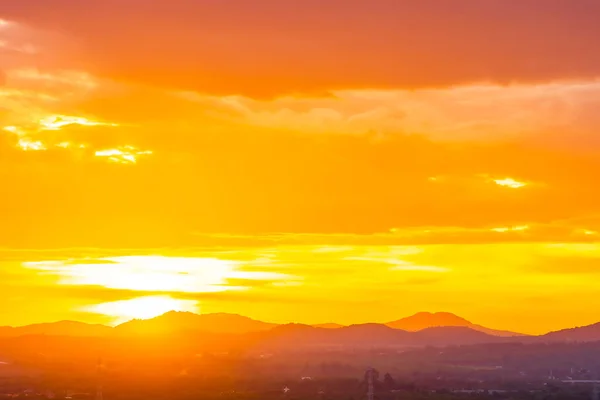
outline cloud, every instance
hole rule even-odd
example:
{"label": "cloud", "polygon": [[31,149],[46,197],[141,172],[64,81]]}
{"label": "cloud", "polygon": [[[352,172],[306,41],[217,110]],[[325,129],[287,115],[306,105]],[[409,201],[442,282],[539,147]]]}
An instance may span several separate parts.
{"label": "cloud", "polygon": [[114,163],[129,164],[135,164],[140,156],[147,156],[153,154],[153,152],[148,150],[143,151],[136,149],[132,146],[125,146],[119,149],[98,150],[93,154],[97,157],[105,157],[109,161]]}
{"label": "cloud", "polygon": [[232,286],[232,281],[240,284],[252,282],[292,280],[293,276],[266,271],[243,271],[238,266],[240,262],[224,259],[200,257],[127,256],[99,259],[96,263],[84,258],[80,264],[77,260],[32,262],[24,263],[24,267],[38,271],[43,274],[57,276],[57,284],[70,285],[98,285],[113,289],[127,289],[143,291],[184,292],[192,293],[213,292],[232,290],[244,290],[251,286]]}
{"label": "cloud", "polygon": [[[16,211],[10,218],[15,231],[0,238],[5,243],[22,247],[37,243],[61,246],[93,244],[110,234],[123,246],[155,246],[169,242],[195,245],[194,232],[339,232],[368,233],[386,231],[393,227],[460,226],[487,228],[544,222],[597,213],[597,193],[587,185],[599,166],[594,153],[598,149],[597,84],[595,80],[506,86],[485,84],[404,90],[392,85],[383,90],[329,90],[329,96],[283,96],[267,101],[244,96],[204,95],[191,79],[189,88],[141,78],[144,84],[108,74],[73,58],[72,29],[86,31],[76,36],[92,47],[110,35],[95,36],[94,29],[113,29],[97,20],[74,19],[82,9],[77,4],[56,0],[55,6],[71,6],[65,13],[36,15],[38,9],[7,3],[5,19],[12,21],[6,39],[12,43],[33,43],[42,52],[33,57],[21,55],[6,67],[7,85],[0,90],[3,102],[0,138],[2,174],[12,195],[5,200]],[[494,189],[474,177],[486,175],[498,180],[508,179],[529,184],[513,194]],[[361,26],[363,14],[356,11],[368,4],[354,1],[340,12]],[[179,7],[206,7],[184,2],[165,10],[164,25],[180,29],[169,21]],[[410,3],[383,3],[368,6],[378,11],[382,7],[421,7]],[[110,15],[112,3],[90,2],[90,6]],[[65,17],[63,32],[45,35]],[[289,12],[279,4],[267,4],[275,12]],[[49,235],[55,225],[66,226],[59,235]],[[223,15],[221,3],[206,11]],[[291,36],[308,34],[303,29],[287,31]],[[136,3],[129,1],[122,9],[126,15]],[[56,194],[59,188],[68,188],[72,196]],[[581,199],[576,211],[571,205],[574,195]],[[95,184],[83,180],[77,172],[88,174]],[[574,18],[572,9],[556,18]],[[535,206],[550,195],[555,201]],[[156,210],[168,210],[169,216],[159,217]],[[257,29],[243,23],[238,30]],[[157,16],[144,8],[150,21]],[[517,7],[505,2],[494,7]],[[468,12],[487,12],[483,6]],[[535,5],[519,5],[521,12]],[[124,23],[117,14],[115,26]],[[69,237],[69,232],[79,232],[77,238]],[[33,200],[50,197],[48,203]],[[215,23],[205,29],[220,29]],[[39,182],[27,188],[24,182]],[[184,42],[193,47],[198,41]],[[200,185],[188,184],[199,179]]]}
{"label": "cloud", "polygon": [[[311,134],[318,133],[362,134],[369,131],[381,134],[422,134],[434,140],[458,142],[466,140],[485,142],[496,141],[533,142],[537,145],[583,148],[592,144],[598,145],[597,129],[600,125],[600,120],[591,110],[598,105],[599,83],[595,80],[586,81],[504,86],[490,84],[457,86],[449,88],[412,90],[341,90],[332,92],[333,96],[325,97],[282,97],[269,101],[261,101],[242,96],[217,97],[192,93],[175,93],[181,100],[187,100],[220,121],[230,121],[254,127],[298,131]],[[567,143],[567,138],[581,143]]]}
{"label": "cloud", "polygon": [[310,0],[295,4],[273,0],[248,1],[236,0],[199,2],[194,0],[179,1],[175,4],[149,4],[140,0],[97,0],[86,2],[85,7],[76,0],[50,0],[40,4],[35,0],[1,0],[1,17],[51,32],[60,30],[80,47],[65,58],[64,66],[73,65],[84,66],[93,73],[115,79],[222,94],[245,94],[253,96],[266,96],[302,92],[307,93],[350,88],[407,88],[438,87],[474,82],[489,81],[501,83],[594,78],[600,73],[600,57],[596,55],[596,39],[600,33],[596,23],[600,8],[595,0],[549,1],[454,0],[441,4],[437,1],[383,0],[332,0],[324,7],[320,0]]}
{"label": "cloud", "polygon": [[[580,235],[576,230],[600,231],[598,221],[559,223],[554,222],[599,215],[599,193],[592,184],[600,167],[597,155],[550,149],[537,149],[527,145],[477,144],[462,142],[457,145],[432,141],[423,136],[395,134],[380,137],[369,135],[311,134],[236,127],[198,133],[203,127],[174,127],[149,124],[142,127],[79,127],[39,133],[42,143],[86,143],[88,147],[23,152],[18,149],[12,133],[0,133],[0,164],[6,213],[5,222],[11,229],[0,232],[0,243],[14,247],[88,247],[153,248],[165,246],[190,247],[213,243],[263,243],[282,238],[264,236],[272,232],[319,234],[372,234],[400,230],[396,233],[376,240],[393,244],[436,242],[440,243],[559,240],[564,241],[594,241],[593,235]],[[140,158],[135,165],[110,164],[93,155],[95,151],[119,148],[123,144],[154,153]],[[500,178],[508,176],[516,180],[536,183],[513,191],[481,177],[481,173]],[[495,232],[491,229],[529,225],[527,232]],[[228,233],[225,237],[207,236],[216,232]],[[327,245],[340,244],[335,236]],[[442,177],[432,183],[430,176]]]}
{"label": "cloud", "polygon": [[499,179],[494,181],[496,184],[501,186],[508,187],[514,189],[518,189],[527,186],[527,184],[526,183],[517,181],[511,178],[506,178],[504,179]]}

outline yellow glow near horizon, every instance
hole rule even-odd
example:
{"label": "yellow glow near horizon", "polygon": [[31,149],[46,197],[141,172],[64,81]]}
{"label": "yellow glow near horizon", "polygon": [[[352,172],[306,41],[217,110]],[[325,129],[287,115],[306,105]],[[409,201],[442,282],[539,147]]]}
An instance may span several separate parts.
{"label": "yellow glow near horizon", "polygon": [[109,316],[115,319],[114,323],[117,324],[125,322],[132,319],[150,319],[161,315],[170,311],[176,311],[199,312],[198,301],[190,300],[175,299],[170,296],[147,296],[132,299],[98,304],[91,306],[83,307],[82,311]]}
{"label": "yellow glow near horizon", "polygon": [[[400,246],[381,244],[349,245],[345,236],[328,235],[327,244],[284,244],[268,247],[230,247],[224,250],[219,247],[179,250],[164,250],[165,255],[108,256],[99,258],[93,249],[87,257],[25,263],[19,273],[30,276],[36,287],[63,286],[59,291],[65,294],[64,305],[77,313],[84,306],[89,313],[84,321],[100,323],[106,322],[108,316],[122,322],[128,319],[155,316],[150,310],[157,304],[157,314],[168,311],[179,305],[192,307],[193,303],[178,303],[171,300],[128,302],[143,297],[170,296],[174,299],[201,300],[202,311],[237,313],[257,319],[283,323],[333,320],[345,324],[390,320],[425,310],[449,311],[493,328],[538,333],[570,325],[550,318],[541,320],[537,313],[547,316],[556,312],[554,305],[540,307],[538,297],[551,296],[558,286],[567,293],[579,292],[590,294],[598,291],[591,274],[598,269],[593,261],[600,253],[599,245],[588,243],[518,243]],[[500,296],[506,296],[506,287],[514,288],[509,297],[528,306],[521,314],[532,320],[525,324],[515,324],[510,304],[497,306],[497,318],[474,312],[470,307],[473,298],[488,305]],[[576,260],[577,273],[563,272],[560,266]],[[37,315],[22,317],[31,323],[43,319],[43,313],[36,308]],[[73,298],[71,293],[84,293],[88,290],[94,300]],[[572,322],[588,318],[583,315],[572,315]],[[364,298],[379,302],[379,306],[374,308]],[[401,303],[393,302],[399,292],[403,294]],[[314,241],[325,243],[318,235]],[[565,307],[573,305],[566,298]],[[497,283],[490,288],[490,279]],[[363,237],[370,242],[375,237]],[[185,252],[197,255],[185,257]]]}
{"label": "yellow glow near horizon", "polygon": [[504,227],[494,228],[490,229],[495,232],[502,233],[513,231],[518,231],[516,232],[522,231],[520,232],[525,231],[529,229],[529,226],[525,225],[521,225],[523,226]]}

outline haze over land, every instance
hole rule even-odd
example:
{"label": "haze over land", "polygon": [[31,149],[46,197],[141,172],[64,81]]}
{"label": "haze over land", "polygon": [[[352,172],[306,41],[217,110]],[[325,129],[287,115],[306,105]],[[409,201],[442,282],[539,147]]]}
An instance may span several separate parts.
{"label": "haze over land", "polygon": [[19,326],[66,320],[115,326],[135,318],[150,319],[174,310],[205,314],[231,313],[274,324],[342,324],[345,328],[312,331],[333,338],[358,324],[377,323],[378,333],[422,337],[420,317],[398,322],[398,318],[429,310],[449,310],[461,317],[445,323],[474,338],[510,338],[514,332],[532,336],[600,321],[600,187],[596,183],[600,174],[600,51],[600,2],[593,0],[303,0],[187,0],[169,1],[115,0],[0,0],[0,325]]}
{"label": "haze over land", "polygon": [[[300,390],[313,380],[333,393],[335,385],[346,379],[344,392],[359,394],[366,390],[355,381],[364,375],[365,364],[393,373],[398,380],[396,384],[377,385],[377,391],[382,396],[392,390],[428,392],[434,389],[447,391],[467,387],[483,390],[499,388],[507,392],[536,393],[540,391],[555,393],[559,390],[555,385],[565,380],[565,389],[571,385],[568,380],[594,380],[600,348],[600,324],[534,336],[507,336],[505,331],[495,336],[464,325],[464,319],[448,313],[434,314],[423,313],[403,319],[409,322],[429,323],[434,326],[412,332],[372,323],[339,327],[322,328],[299,324],[276,325],[233,314],[196,314],[181,312],[171,312],[149,320],[135,320],[113,327],[67,322],[0,329],[0,361],[0,385],[0,392],[20,381],[54,390],[78,387],[85,392],[102,378],[109,396],[134,397],[151,386],[148,397],[159,398],[162,391],[170,392],[172,396],[186,396],[180,391],[222,390],[234,398],[253,396],[259,398],[279,393],[284,384]],[[442,320],[459,326],[436,326]],[[173,393],[173,387],[182,388]]]}

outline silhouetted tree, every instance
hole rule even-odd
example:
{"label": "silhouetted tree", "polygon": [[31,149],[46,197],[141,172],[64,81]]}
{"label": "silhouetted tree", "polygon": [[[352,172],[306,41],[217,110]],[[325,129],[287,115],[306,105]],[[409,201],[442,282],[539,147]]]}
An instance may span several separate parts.
{"label": "silhouetted tree", "polygon": [[396,382],[390,373],[386,373],[383,380],[384,388],[388,390],[395,389],[396,387]]}

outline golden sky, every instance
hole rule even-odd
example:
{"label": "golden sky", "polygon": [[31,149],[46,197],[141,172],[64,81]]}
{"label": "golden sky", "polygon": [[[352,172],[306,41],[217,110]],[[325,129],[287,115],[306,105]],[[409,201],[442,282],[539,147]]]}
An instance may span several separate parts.
{"label": "golden sky", "polygon": [[420,311],[451,311],[484,326],[533,333],[598,322],[600,263],[600,191],[595,183],[600,172],[600,56],[597,50],[599,2],[584,0],[508,1],[308,0],[297,2],[239,0],[158,2],[135,0],[0,0],[0,297],[0,325],[72,319],[113,324],[134,317],[149,317],[173,309],[206,312],[234,312],[273,322],[386,322]]}

